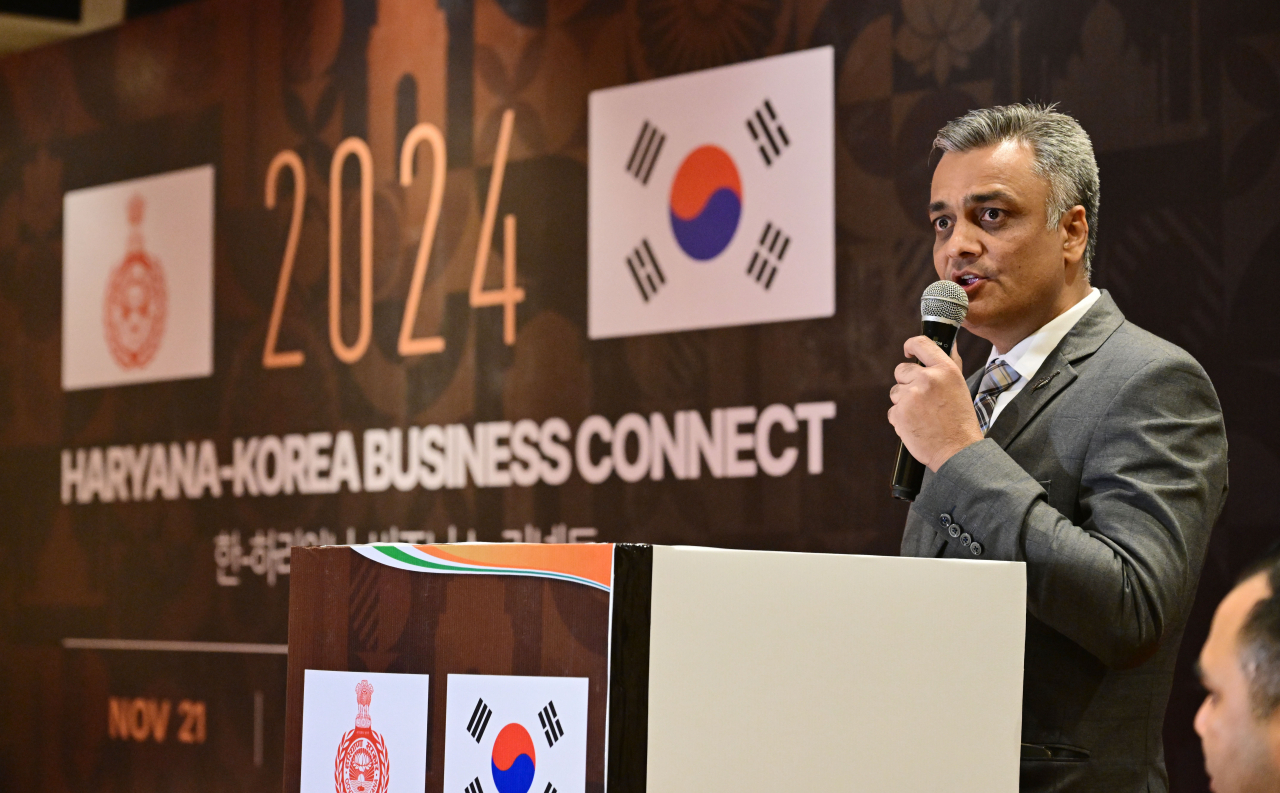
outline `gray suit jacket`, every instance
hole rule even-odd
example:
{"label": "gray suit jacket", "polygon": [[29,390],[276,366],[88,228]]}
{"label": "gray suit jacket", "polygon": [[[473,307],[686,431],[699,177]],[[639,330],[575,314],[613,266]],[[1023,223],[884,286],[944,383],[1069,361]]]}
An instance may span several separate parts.
{"label": "gray suit jacket", "polygon": [[[1163,792],[1169,789],[1163,754],[1162,726],[1182,631],[1193,601],[1209,536],[1227,494],[1227,447],[1220,404],[1206,373],[1188,353],[1128,322],[1105,291],[991,426],[985,440],[965,448],[926,479],[910,510],[902,543],[903,556],[1025,561],[1028,604],[1023,705],[1021,791]],[[971,681],[981,670],[951,670]]]}

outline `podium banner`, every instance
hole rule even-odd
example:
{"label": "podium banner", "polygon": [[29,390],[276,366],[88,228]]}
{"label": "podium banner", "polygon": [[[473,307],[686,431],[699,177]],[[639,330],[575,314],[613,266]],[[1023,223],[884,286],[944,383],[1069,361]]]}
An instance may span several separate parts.
{"label": "podium banner", "polygon": [[[318,669],[352,678],[361,669],[402,676],[429,676],[431,715],[421,706],[429,728],[423,748],[427,790],[462,790],[479,776],[478,790],[526,790],[535,782],[568,793],[605,788],[606,743],[619,745],[619,773],[628,753],[643,755],[643,745],[622,747],[623,728],[607,729],[607,720],[631,718],[631,736],[642,736],[645,724],[634,709],[611,712],[611,685],[623,686],[623,677],[611,677],[611,669],[632,670],[637,652],[647,655],[648,565],[652,550],[642,546],[484,544],[440,546],[382,545],[296,549],[292,558],[289,642],[288,704],[285,727],[285,790],[295,790],[315,769],[305,766],[310,690]],[[644,679],[627,671],[630,700],[645,700]],[[620,777],[610,774],[613,790],[641,790]],[[614,582],[623,584],[624,607]]]}

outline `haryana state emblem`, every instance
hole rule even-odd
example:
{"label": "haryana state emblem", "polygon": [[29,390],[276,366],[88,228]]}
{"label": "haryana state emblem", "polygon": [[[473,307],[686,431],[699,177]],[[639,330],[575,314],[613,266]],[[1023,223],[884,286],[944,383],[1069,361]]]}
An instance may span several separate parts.
{"label": "haryana state emblem", "polygon": [[344,734],[338,749],[335,765],[335,793],[386,793],[389,782],[389,766],[387,750],[383,737],[372,729],[369,708],[374,688],[367,680],[362,680],[355,689],[358,708],[354,728]]}
{"label": "haryana state emblem", "polygon": [[151,361],[159,347],[165,329],[168,299],[164,275],[159,262],[145,251],[140,228],[145,208],[145,200],[136,194],[128,203],[128,217],[131,228],[126,256],[109,276],[104,303],[104,323],[107,346],[114,360],[124,369],[136,369],[144,367]]}

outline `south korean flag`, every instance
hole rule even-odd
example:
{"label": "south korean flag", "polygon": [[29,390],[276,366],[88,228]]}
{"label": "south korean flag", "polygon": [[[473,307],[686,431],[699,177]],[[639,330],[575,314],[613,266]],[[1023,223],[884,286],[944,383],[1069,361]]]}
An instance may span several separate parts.
{"label": "south korean flag", "polygon": [[829,46],[593,92],[589,97],[588,337],[603,338],[832,316],[835,310],[834,95],[834,54]]}
{"label": "south korean flag", "polygon": [[585,793],[588,678],[469,675],[450,674],[447,687],[444,792],[453,793]]}

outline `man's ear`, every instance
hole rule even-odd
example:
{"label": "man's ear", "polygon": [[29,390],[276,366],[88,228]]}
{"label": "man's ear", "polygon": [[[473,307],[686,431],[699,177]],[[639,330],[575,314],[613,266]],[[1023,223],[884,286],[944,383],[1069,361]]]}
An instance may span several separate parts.
{"label": "man's ear", "polygon": [[1059,224],[1059,236],[1063,245],[1064,260],[1067,265],[1072,266],[1079,264],[1083,259],[1087,245],[1089,229],[1085,210],[1083,206],[1078,205],[1065,212]]}

